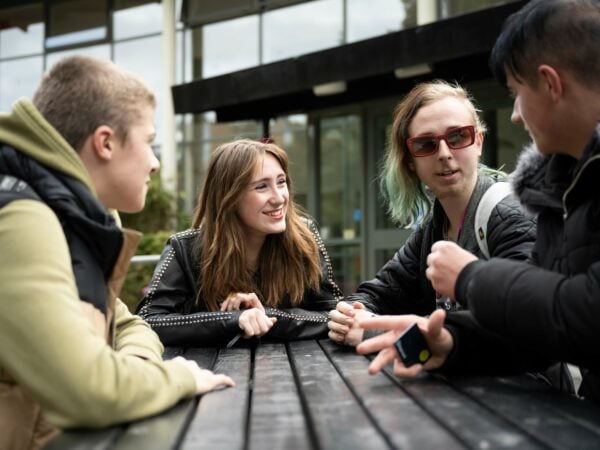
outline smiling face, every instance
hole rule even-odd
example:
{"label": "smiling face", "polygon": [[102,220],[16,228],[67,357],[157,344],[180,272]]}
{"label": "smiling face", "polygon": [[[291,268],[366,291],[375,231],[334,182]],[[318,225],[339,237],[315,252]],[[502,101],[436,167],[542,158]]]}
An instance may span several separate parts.
{"label": "smiling face", "polygon": [[[481,154],[483,138],[482,132],[477,131],[473,145],[457,150],[450,149],[444,140],[440,140],[438,151],[430,156],[413,158],[411,165],[419,178],[432,192],[438,199],[442,200],[446,198],[459,196],[469,199],[476,182],[478,161]],[[454,129],[468,125],[475,125],[473,116],[463,99],[452,97],[446,97],[421,107],[412,120],[408,129],[410,138],[427,134],[440,135],[445,134]]]}
{"label": "smiling face", "polygon": [[289,195],[285,172],[277,159],[271,153],[265,153],[264,158],[260,158],[257,162],[252,179],[242,197],[237,210],[237,214],[243,226],[247,238],[255,243],[257,239],[263,241],[267,235],[281,233],[286,230],[286,216],[289,199]]}

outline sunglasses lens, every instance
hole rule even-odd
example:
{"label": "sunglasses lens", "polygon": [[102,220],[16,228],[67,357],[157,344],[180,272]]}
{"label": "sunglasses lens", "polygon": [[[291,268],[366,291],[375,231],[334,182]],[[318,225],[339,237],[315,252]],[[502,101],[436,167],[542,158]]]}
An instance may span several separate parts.
{"label": "sunglasses lens", "polygon": [[427,155],[436,152],[437,148],[438,142],[435,138],[431,137],[425,137],[421,138],[417,138],[412,140],[411,145],[413,153],[417,156]]}
{"label": "sunglasses lens", "polygon": [[450,148],[457,149],[466,147],[473,144],[474,135],[471,128],[463,128],[453,131],[449,132],[446,136],[446,140]]}

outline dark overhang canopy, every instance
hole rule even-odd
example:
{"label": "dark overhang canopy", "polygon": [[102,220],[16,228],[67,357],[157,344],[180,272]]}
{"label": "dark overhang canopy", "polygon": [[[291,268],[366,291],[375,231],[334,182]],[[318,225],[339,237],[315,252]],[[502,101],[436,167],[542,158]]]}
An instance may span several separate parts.
{"label": "dark overhang canopy", "polygon": [[[521,8],[527,1],[521,0],[385,35],[236,72],[175,86],[172,90],[176,113],[198,113],[215,110],[218,122],[251,119],[257,120],[406,92],[418,76],[399,77],[395,75],[396,69],[417,70],[427,64],[431,71],[420,76],[451,79],[463,82],[491,77],[488,62],[489,53],[507,16]],[[316,96],[313,87],[345,81],[343,92],[325,96]]]}

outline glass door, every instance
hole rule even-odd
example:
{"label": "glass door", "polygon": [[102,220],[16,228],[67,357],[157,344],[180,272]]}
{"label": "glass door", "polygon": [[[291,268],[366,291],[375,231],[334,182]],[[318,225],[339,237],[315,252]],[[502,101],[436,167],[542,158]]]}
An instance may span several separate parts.
{"label": "glass door", "polygon": [[367,199],[366,206],[366,269],[365,279],[372,279],[376,273],[394,254],[404,243],[411,231],[399,228],[390,221],[381,193],[379,185],[379,173],[383,158],[387,147],[394,103],[379,105],[368,108],[366,116],[367,129],[366,152],[365,156],[367,173],[366,195]]}
{"label": "glass door", "polygon": [[324,242],[328,250],[339,286],[344,294],[352,293],[362,279],[362,263],[361,252],[363,236],[363,185],[364,175],[362,161],[361,117],[356,114],[328,116],[316,118],[317,139],[316,154],[317,190],[316,207],[318,220]]}

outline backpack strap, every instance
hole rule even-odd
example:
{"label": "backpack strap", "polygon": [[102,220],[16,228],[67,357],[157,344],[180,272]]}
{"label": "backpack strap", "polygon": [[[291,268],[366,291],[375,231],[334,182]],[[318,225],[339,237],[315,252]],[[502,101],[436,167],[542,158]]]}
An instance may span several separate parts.
{"label": "backpack strap", "polygon": [[487,226],[492,211],[496,205],[508,195],[511,193],[511,185],[507,182],[496,182],[485,192],[481,198],[476,210],[474,224],[475,230],[475,234],[478,244],[480,250],[485,259],[489,259],[490,257],[487,241]]}
{"label": "backpack strap", "polygon": [[8,203],[14,200],[27,199],[40,200],[40,198],[36,192],[24,181],[13,176],[0,174],[0,208],[4,206]]}

